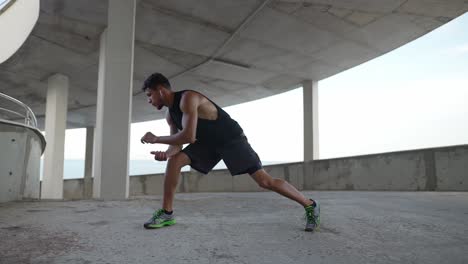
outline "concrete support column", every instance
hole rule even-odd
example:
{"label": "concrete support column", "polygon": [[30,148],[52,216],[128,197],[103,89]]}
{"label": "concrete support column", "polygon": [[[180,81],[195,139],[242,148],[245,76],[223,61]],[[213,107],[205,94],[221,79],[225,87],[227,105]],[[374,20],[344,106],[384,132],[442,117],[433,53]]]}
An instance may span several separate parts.
{"label": "concrete support column", "polygon": [[67,106],[69,82],[68,77],[60,74],[56,74],[48,78],[48,84],[46,108],[45,119],[45,136],[47,144],[44,155],[44,160],[43,177],[41,191],[41,199],[63,199],[63,178],[64,156],[64,150],[67,110]]}
{"label": "concrete support column", "polygon": [[318,130],[318,83],[319,82],[315,81],[308,80],[303,82],[303,103],[304,129],[304,161],[310,161],[319,158],[319,146],[318,141],[319,137]]}
{"label": "concrete support column", "polygon": [[93,185],[93,197],[103,199],[123,199],[128,198],[129,190],[128,160],[129,154],[129,141],[131,117],[132,101],[134,42],[135,9],[136,5],[135,0],[113,0],[108,2],[108,27],[101,37],[101,46],[99,64],[98,94],[93,167],[94,180]]}
{"label": "concrete support column", "polygon": [[92,198],[92,192],[93,194],[92,185],[92,165],[93,159],[94,131],[94,127],[87,127],[86,130],[86,143],[85,158],[84,179],[84,193],[83,197],[86,199]]}

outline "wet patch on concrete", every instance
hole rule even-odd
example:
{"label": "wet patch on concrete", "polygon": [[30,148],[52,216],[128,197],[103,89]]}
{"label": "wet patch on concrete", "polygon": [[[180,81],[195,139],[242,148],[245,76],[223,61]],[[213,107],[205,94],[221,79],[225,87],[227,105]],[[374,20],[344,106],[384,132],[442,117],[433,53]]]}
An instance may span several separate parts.
{"label": "wet patch on concrete", "polygon": [[201,246],[201,247],[195,249],[195,250],[200,256],[204,256],[208,259],[210,263],[218,263],[222,262],[223,263],[227,261],[229,263],[246,263],[242,261],[241,261],[239,257],[231,252],[227,249],[215,247],[212,248],[208,247]]}
{"label": "wet patch on concrete", "polygon": [[217,248],[212,248],[212,249],[208,251],[211,256],[212,257],[216,259],[226,259],[235,260],[236,258],[236,256],[231,254],[227,254],[224,250]]}
{"label": "wet patch on concrete", "polygon": [[10,230],[18,230],[22,228],[19,226],[9,226],[7,227],[1,227],[0,229],[8,230],[12,231]]}
{"label": "wet patch on concrete", "polygon": [[72,212],[77,213],[79,213],[77,214],[82,213],[93,212],[97,210],[95,209],[87,209],[83,210],[75,210]]}
{"label": "wet patch on concrete", "polygon": [[26,212],[36,213],[37,212],[47,212],[51,210],[43,209],[29,209],[31,210],[26,210]]}
{"label": "wet patch on concrete", "polygon": [[341,232],[340,232],[335,229],[322,226],[320,226],[318,230],[315,232],[326,233],[330,233],[336,235],[340,235]]}
{"label": "wet patch on concrete", "polygon": [[111,222],[104,220],[95,222],[90,222],[87,224],[94,226],[100,226],[107,225]]}
{"label": "wet patch on concrete", "polygon": [[73,206],[68,206],[64,205],[65,206],[59,206],[56,208],[66,208],[72,209],[76,208]]}
{"label": "wet patch on concrete", "polygon": [[112,206],[104,204],[99,204],[95,206],[98,206],[96,207],[103,208],[112,208]]}
{"label": "wet patch on concrete", "polygon": [[365,218],[350,217],[348,219],[358,222],[363,223],[368,223],[368,220],[364,219]]}
{"label": "wet patch on concrete", "polygon": [[[46,231],[37,227],[25,226],[9,226],[0,228],[0,236],[2,241],[0,244],[0,263],[52,263],[53,258],[66,254],[68,252],[80,250],[84,250],[83,246],[79,244],[79,238],[76,233],[62,231],[59,233]],[[47,261],[41,261],[41,259],[45,259],[46,257]]]}

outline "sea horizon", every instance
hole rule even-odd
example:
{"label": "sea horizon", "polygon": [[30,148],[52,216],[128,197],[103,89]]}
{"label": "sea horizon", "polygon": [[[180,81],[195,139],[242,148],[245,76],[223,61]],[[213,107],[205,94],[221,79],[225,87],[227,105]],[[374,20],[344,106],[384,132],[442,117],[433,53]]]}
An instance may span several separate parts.
{"label": "sea horizon", "polygon": [[[129,167],[129,176],[136,176],[150,174],[156,174],[165,172],[166,164],[168,162],[163,162],[152,160],[130,160]],[[64,179],[78,179],[84,177],[84,160],[76,159],[68,159],[64,161]],[[280,164],[293,162],[295,161],[261,161],[265,165]],[[226,167],[222,161],[215,166],[214,170],[225,169]],[[43,159],[41,159],[40,166],[40,180],[43,176]],[[185,166],[187,167],[182,168],[182,171],[188,171],[190,166]]]}

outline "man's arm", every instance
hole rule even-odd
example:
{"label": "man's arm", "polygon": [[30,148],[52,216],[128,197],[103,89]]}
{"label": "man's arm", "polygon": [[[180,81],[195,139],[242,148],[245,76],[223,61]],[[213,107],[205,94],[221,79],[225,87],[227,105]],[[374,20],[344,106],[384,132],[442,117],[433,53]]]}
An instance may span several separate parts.
{"label": "man's arm", "polygon": [[183,94],[180,105],[181,111],[183,112],[182,123],[182,130],[172,134],[172,126],[171,129],[171,135],[169,136],[156,137],[154,144],[155,143],[165,144],[172,145],[181,145],[189,143],[194,143],[196,140],[196,132],[198,117],[198,108],[200,101],[198,94],[188,91]]}
{"label": "man's arm", "polygon": [[[170,128],[170,135],[174,135],[178,133],[178,129],[176,125],[173,121],[171,116],[170,115],[168,110],[166,113],[166,120]],[[167,156],[171,157],[172,156],[178,153],[182,149],[182,145],[169,145],[168,149],[166,151]]]}

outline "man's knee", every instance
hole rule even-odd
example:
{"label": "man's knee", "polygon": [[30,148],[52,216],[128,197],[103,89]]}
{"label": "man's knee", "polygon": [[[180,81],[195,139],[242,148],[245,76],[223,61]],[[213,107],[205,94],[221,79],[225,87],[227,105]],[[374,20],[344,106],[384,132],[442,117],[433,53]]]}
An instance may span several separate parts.
{"label": "man's knee", "polygon": [[279,178],[273,178],[270,176],[271,177],[266,177],[258,180],[257,182],[260,187],[265,189],[272,190],[276,187],[284,183],[284,180]]}
{"label": "man's knee", "polygon": [[272,180],[268,179],[263,179],[257,182],[260,187],[266,189],[271,189],[272,185]]}
{"label": "man's knee", "polygon": [[182,152],[180,152],[168,159],[168,166],[173,166],[177,168],[181,168],[185,166],[190,164],[190,160],[186,154]]}
{"label": "man's knee", "polygon": [[268,175],[263,175],[261,176],[256,178],[256,181],[258,185],[262,188],[267,189],[271,189],[273,187],[274,183],[274,178]]}

